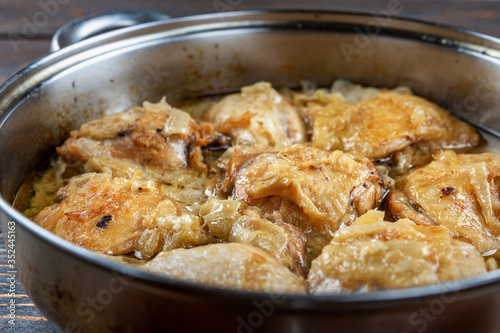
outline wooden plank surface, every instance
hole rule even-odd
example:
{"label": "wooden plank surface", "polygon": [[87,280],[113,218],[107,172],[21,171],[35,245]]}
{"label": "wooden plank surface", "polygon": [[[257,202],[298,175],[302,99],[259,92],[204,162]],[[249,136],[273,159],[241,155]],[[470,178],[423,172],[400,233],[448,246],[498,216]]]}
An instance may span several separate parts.
{"label": "wooden plank surface", "polygon": [[[133,0],[57,0],[21,1],[0,0],[0,83],[18,70],[49,52],[50,38],[59,27],[72,19],[85,15],[118,10],[149,10],[164,13],[174,17],[219,11],[276,8],[318,9],[359,11],[377,13],[386,9],[390,0],[315,0],[311,1],[295,0],[284,1],[252,0],[194,0],[188,1],[172,0],[168,1],[152,0],[141,1]],[[445,1],[423,0],[400,0],[403,9],[400,15],[406,17],[453,25],[500,37],[500,1]],[[15,281],[16,325],[9,325],[8,319],[10,296],[9,269],[7,253],[3,239],[0,240],[0,332],[56,332],[56,328],[48,322],[32,303],[19,284]]]}
{"label": "wooden plank surface", "polygon": [[11,41],[4,39],[0,39],[0,83],[5,80],[16,71],[24,67],[34,61],[48,54],[50,50],[50,41],[46,39],[38,40],[31,40],[18,45],[19,52],[15,52],[16,45]]}
{"label": "wooden plank surface", "polygon": [[[62,25],[74,18],[86,15],[117,10],[147,10],[159,12],[175,17],[212,12],[234,10],[291,8],[300,9],[340,10],[372,12],[379,12],[387,9],[390,0],[315,0],[311,1],[295,0],[279,1],[257,0],[197,0],[185,1],[175,0],[169,1],[149,0],[145,1],[129,0],[110,0],[106,1],[96,0],[55,0],[23,1],[0,0],[0,36],[5,36],[10,33],[24,36],[28,38],[49,38]],[[500,24],[499,1],[399,0],[402,7],[401,16],[424,19],[431,21],[459,26],[490,34],[494,34],[499,31]]]}
{"label": "wooden plank surface", "polygon": [[[37,332],[58,332],[55,328],[38,310],[31,301],[17,280],[12,280],[13,275],[8,259],[8,248],[6,248],[2,232],[0,232],[0,332],[4,333]],[[11,309],[15,309],[15,321],[13,326],[9,321],[13,318],[9,316]]]}

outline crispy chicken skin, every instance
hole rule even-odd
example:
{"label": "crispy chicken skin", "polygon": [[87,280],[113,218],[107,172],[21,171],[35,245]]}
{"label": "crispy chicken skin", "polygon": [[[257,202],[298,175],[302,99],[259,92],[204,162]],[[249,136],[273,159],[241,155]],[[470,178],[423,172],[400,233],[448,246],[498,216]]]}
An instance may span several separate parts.
{"label": "crispy chicken skin", "polygon": [[234,243],[243,243],[252,245],[260,248],[269,253],[296,274],[303,276],[307,274],[308,269],[305,256],[306,248],[306,240],[304,235],[297,227],[283,222],[281,215],[277,212],[268,219],[260,216],[258,210],[254,209],[240,209],[241,206],[245,206],[241,202],[234,200],[224,200],[216,198],[210,198],[205,204],[200,207],[200,212],[205,222],[212,233],[222,241]]}
{"label": "crispy chicken skin", "polygon": [[304,279],[291,272],[264,250],[247,244],[228,243],[226,244],[213,244],[186,250],[178,249],[161,253],[142,267],[147,271],[180,280],[216,287],[235,289],[260,292],[306,294]]}
{"label": "crispy chicken skin", "polygon": [[447,227],[453,237],[473,244],[479,252],[483,253],[500,248],[500,155],[488,153],[480,154],[457,154],[452,151],[446,151],[435,157],[433,162],[426,166],[408,173],[403,186],[404,193],[399,193],[400,197],[406,195],[414,204],[408,206],[405,211],[398,208],[401,200],[390,198],[389,204],[392,214],[400,218],[409,218],[420,224],[426,224],[433,223]]}
{"label": "crispy chicken skin", "polygon": [[[201,219],[182,210],[173,199],[166,195],[163,186],[152,181],[113,178],[108,174],[89,173],[71,178],[67,186],[62,188],[59,193],[60,202],[46,208],[34,217],[34,221],[48,230],[65,239],[88,249],[111,255],[123,254],[135,251],[144,253],[143,257],[149,257],[162,250],[206,244],[214,240],[212,236],[202,228]],[[157,238],[152,245],[149,235],[155,231]]]}
{"label": "crispy chicken skin", "polygon": [[211,108],[204,114],[203,119],[214,124],[216,131],[230,136],[236,144],[248,146],[248,145],[261,144],[278,147],[286,146],[294,143],[303,142],[305,138],[305,131],[304,124],[295,108],[267,82],[260,82],[253,85],[242,88],[240,93],[227,96]]}
{"label": "crispy chicken skin", "polygon": [[360,293],[388,289],[405,288],[443,282],[472,276],[487,272],[484,260],[474,247],[469,244],[451,238],[447,228],[440,226],[418,226],[406,218],[395,222],[383,222],[384,212],[378,211],[370,211],[348,226],[336,232],[331,242],[313,262],[307,281],[309,293],[316,294]]}
{"label": "crispy chicken skin", "polygon": [[170,106],[163,100],[156,104],[144,102],[142,107],[135,107],[125,112],[106,116],[83,125],[80,130],[71,132],[71,137],[65,141],[63,145],[57,148],[57,152],[68,161],[78,164],[84,164],[86,171],[107,172],[119,177],[131,178],[137,176],[158,181],[169,181],[177,178],[175,170],[188,168],[192,170],[205,171],[206,167],[202,160],[201,144],[208,144],[212,141],[207,136],[211,132],[205,130],[211,126],[203,125],[205,136],[201,135],[197,125],[188,113]]}
{"label": "crispy chicken skin", "polygon": [[391,156],[392,162],[404,169],[430,162],[432,153],[444,149],[452,149],[478,146],[480,138],[472,126],[460,121],[435,104],[417,96],[392,92],[382,92],[374,97],[353,104],[347,103],[341,98],[332,99],[327,105],[317,104],[311,104],[309,114],[313,114],[313,145],[328,150],[334,150],[338,149],[355,154],[360,154],[371,159],[383,159]]}
{"label": "crispy chicken skin", "polygon": [[259,206],[264,213],[270,214],[276,211],[280,212],[284,222],[297,226],[307,237],[308,261],[321,252],[322,247],[327,244],[335,232],[342,224],[349,225],[354,219],[375,206],[380,198],[381,194],[380,178],[372,164],[368,159],[339,151],[330,152],[300,144],[291,146],[280,149],[265,147],[249,149],[235,148],[226,174],[225,185],[232,193],[234,199],[242,201],[252,206]]}

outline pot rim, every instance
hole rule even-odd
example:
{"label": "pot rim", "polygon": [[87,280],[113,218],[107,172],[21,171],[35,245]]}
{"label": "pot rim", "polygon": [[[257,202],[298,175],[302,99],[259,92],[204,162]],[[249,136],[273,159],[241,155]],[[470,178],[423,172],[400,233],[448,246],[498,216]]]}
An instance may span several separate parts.
{"label": "pot rim", "polygon": [[[207,26],[217,30],[242,28],[246,26],[252,28],[257,26],[248,25],[249,19],[253,18],[258,25],[272,29],[267,23],[272,22],[271,17],[281,17],[288,28],[302,29],[296,25],[302,21],[286,18],[291,16],[306,17],[314,21],[323,16],[361,20],[354,23],[341,22],[351,28],[370,18],[384,18],[380,15],[344,11],[290,10],[253,10],[231,12],[222,14],[218,13],[195,15],[143,24],[106,33],[75,44],[40,59],[11,76],[0,88],[0,130],[16,105],[49,78],[91,57],[99,56],[133,44],[138,41],[142,43],[171,36],[180,36],[206,32]],[[38,225],[15,209],[4,197],[0,195],[0,210],[21,226],[44,241],[71,255],[100,268],[125,274],[144,284],[196,297],[209,296],[212,300],[245,302],[268,299],[273,295],[265,293],[251,292],[204,286],[177,280],[153,274],[109,260],[59,237]],[[420,301],[425,298],[435,297],[450,292],[483,292],[486,286],[500,287],[500,269],[479,276],[438,284],[402,289],[378,291],[364,294],[340,295],[302,295],[284,294],[279,297],[285,301],[278,308],[303,311],[308,309],[323,310],[340,306],[348,311],[350,305],[357,308],[361,305],[372,306],[388,306],[394,303]],[[381,31],[380,36],[395,36],[455,48],[459,51],[480,53],[484,56],[500,60],[500,39],[466,29],[409,18],[393,16],[390,21],[397,23],[395,28],[390,24]],[[402,24],[407,24],[430,31],[438,32],[442,35],[431,35],[411,29],[405,30],[397,27]],[[47,74],[42,71],[52,67],[52,72]],[[170,26],[175,26],[170,30],[162,29]],[[459,35],[462,39],[450,38]]]}
{"label": "pot rim", "polygon": [[[0,87],[0,122],[6,110],[46,80],[67,69],[80,63],[116,50],[162,39],[186,36],[209,32],[254,28],[278,29],[283,27],[301,30],[304,22],[316,24],[315,29],[331,30],[332,26],[319,26],[318,22],[328,22],[337,27],[338,32],[354,34],[353,27],[370,23],[369,19],[374,18],[384,19],[384,16],[370,13],[349,11],[308,10],[268,9],[202,14],[155,21],[108,32],[86,39],[40,58],[12,75]],[[471,52],[500,62],[500,38],[495,37],[463,28],[399,16],[390,16],[390,22],[383,26],[377,36],[398,37],[455,49],[459,52]],[[22,90],[13,88],[20,85]]]}

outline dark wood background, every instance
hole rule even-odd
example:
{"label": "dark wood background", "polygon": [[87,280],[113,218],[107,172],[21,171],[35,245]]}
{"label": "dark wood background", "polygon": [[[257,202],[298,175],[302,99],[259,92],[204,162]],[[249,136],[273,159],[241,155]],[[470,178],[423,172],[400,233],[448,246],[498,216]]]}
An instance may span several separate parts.
{"label": "dark wood background", "polygon": [[[392,0],[291,0],[287,1],[253,0],[172,0],[168,1],[150,0],[143,1],[135,0],[30,0],[0,0],[0,82],[2,82],[18,70],[48,53],[51,37],[58,28],[72,19],[85,15],[118,10],[149,10],[163,13],[174,17],[222,11],[275,8],[337,10],[358,11],[376,13],[386,9]],[[403,9],[400,16],[414,18],[457,26],[500,37],[500,1],[466,1],[400,0]],[[9,285],[7,281],[9,268],[7,264],[7,252],[2,238],[0,242],[0,332],[57,332],[54,326],[48,322],[32,303],[21,287],[16,282],[16,326],[8,325],[8,294]]]}

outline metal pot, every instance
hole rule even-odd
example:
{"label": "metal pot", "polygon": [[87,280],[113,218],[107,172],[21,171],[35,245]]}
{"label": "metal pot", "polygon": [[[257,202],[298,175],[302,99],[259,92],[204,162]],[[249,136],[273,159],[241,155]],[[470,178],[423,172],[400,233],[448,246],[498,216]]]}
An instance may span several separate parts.
{"label": "metal pot", "polygon": [[276,86],[296,87],[303,78],[321,85],[329,85],[334,79],[342,78],[366,85],[390,87],[407,84],[416,93],[451,109],[459,116],[497,135],[500,130],[500,113],[495,109],[500,103],[500,40],[464,30],[393,17],[391,13],[379,16],[337,12],[251,11],[204,15],[168,20],[127,28],[89,39],[51,54],[17,73],[0,88],[0,202],[2,229],[6,238],[9,230],[15,229],[16,268],[20,282],[41,312],[64,332],[132,332],[168,330],[178,332],[212,331],[217,332],[357,332],[492,331],[500,329],[500,270],[469,279],[437,285],[359,295],[313,296],[270,295],[218,289],[189,284],[149,274],[111,261],[59,238],[30,221],[10,206],[20,185],[28,173],[74,129],[83,123],[106,113],[122,111],[145,100],[157,101],[165,94],[169,100],[205,94],[228,92],[260,80],[270,81]]}

